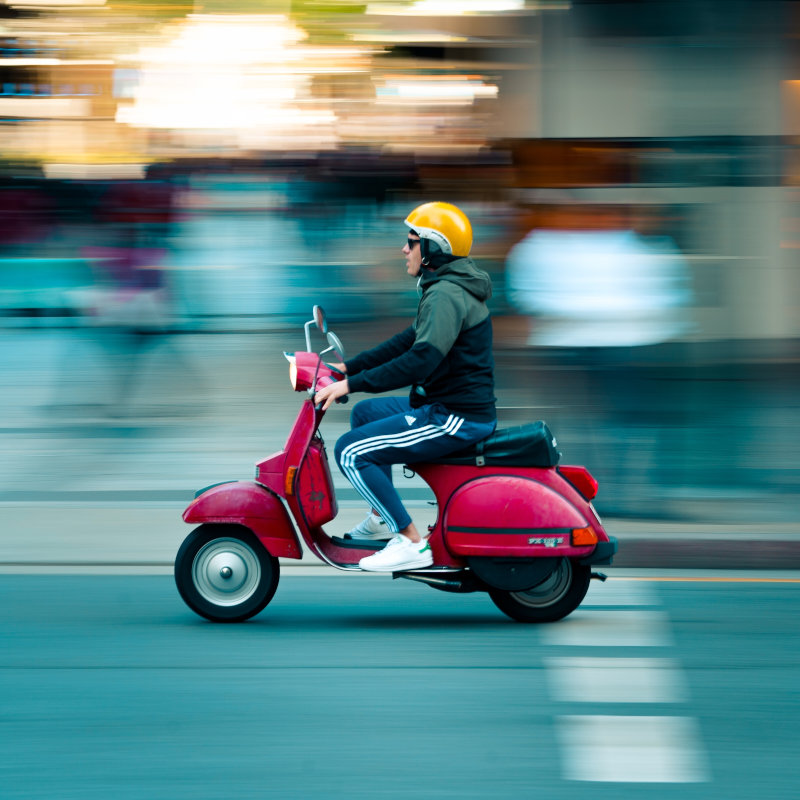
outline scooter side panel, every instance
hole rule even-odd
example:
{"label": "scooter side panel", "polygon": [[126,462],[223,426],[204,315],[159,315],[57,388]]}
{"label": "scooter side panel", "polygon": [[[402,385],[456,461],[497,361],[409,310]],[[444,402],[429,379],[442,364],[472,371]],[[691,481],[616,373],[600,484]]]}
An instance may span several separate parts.
{"label": "scooter side panel", "polygon": [[458,556],[514,556],[521,557],[554,556],[581,557],[591,553],[593,546],[572,547],[571,534],[573,530],[592,526],[581,512],[558,493],[543,483],[525,476],[495,474],[489,477],[476,479],[467,482],[455,491],[447,505],[444,521],[444,533],[448,549]]}
{"label": "scooter side panel", "polygon": [[282,502],[274,493],[254,482],[238,481],[213,487],[196,498],[183,513],[184,522],[191,523],[237,524],[249,528],[258,537],[270,554],[276,557],[302,558],[302,550],[294,527]]}

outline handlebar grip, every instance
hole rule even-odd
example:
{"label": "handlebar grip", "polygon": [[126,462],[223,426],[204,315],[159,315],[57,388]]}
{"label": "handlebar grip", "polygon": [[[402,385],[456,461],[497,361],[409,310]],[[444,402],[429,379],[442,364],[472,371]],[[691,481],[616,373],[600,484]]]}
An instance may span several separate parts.
{"label": "handlebar grip", "polygon": [[[349,401],[349,397],[346,395],[342,397],[335,400],[335,403],[340,404],[345,404]],[[314,409],[318,412],[322,410],[323,403],[322,402],[315,404]]]}

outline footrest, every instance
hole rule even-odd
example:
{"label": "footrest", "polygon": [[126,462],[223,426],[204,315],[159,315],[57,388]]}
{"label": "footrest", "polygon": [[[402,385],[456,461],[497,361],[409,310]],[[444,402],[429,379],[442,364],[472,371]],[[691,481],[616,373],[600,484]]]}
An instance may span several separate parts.
{"label": "footrest", "polygon": [[335,536],[330,538],[333,544],[339,547],[344,548],[356,549],[372,551],[382,550],[388,542],[378,540],[376,541],[370,540],[346,538]]}

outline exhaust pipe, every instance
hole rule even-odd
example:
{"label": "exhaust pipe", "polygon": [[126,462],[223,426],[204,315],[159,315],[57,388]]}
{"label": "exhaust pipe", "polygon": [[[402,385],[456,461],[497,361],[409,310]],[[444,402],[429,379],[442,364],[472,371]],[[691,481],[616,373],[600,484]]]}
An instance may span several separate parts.
{"label": "exhaust pipe", "polygon": [[469,593],[483,590],[483,586],[479,584],[474,575],[467,569],[460,572],[449,573],[451,577],[444,577],[428,573],[418,572],[397,572],[392,575],[393,579],[402,578],[424,583],[439,590],[454,593]]}

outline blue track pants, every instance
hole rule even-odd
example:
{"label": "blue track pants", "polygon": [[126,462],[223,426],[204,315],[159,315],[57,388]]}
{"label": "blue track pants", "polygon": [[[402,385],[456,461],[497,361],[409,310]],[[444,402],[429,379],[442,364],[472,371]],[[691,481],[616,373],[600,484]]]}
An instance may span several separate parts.
{"label": "blue track pants", "polygon": [[393,532],[398,532],[411,524],[411,518],[404,507],[392,482],[391,465],[421,462],[441,457],[485,438],[494,431],[496,423],[472,422],[450,412],[440,404],[425,405],[419,408],[412,408],[407,398],[395,397],[378,397],[364,400],[355,405],[351,414],[351,430],[338,439],[335,448],[335,457],[341,471],[370,506],[378,512]]}

